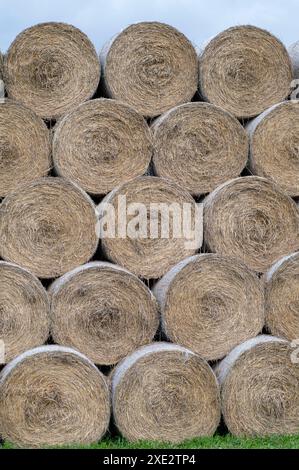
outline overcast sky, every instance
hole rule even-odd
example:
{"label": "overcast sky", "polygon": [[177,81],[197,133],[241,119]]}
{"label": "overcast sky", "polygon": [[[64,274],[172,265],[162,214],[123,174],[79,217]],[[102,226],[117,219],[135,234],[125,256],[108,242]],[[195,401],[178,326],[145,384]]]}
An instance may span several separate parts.
{"label": "overcast sky", "polygon": [[131,23],[146,20],[155,20],[165,22],[174,26],[184,33],[197,45],[226,28],[236,24],[252,24],[267,29],[280,38],[287,46],[299,39],[299,32],[297,12],[299,5],[299,0],[168,0],[24,0],[0,0],[0,50],[5,51],[18,33],[27,27],[40,22],[51,21],[64,21],[80,28],[88,35],[98,50],[110,38],[116,33]]}

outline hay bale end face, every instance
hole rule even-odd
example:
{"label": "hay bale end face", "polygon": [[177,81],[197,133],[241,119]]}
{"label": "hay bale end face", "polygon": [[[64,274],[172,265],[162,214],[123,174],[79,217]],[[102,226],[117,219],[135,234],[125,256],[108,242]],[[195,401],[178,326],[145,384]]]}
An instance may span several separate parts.
{"label": "hay bale end face", "polygon": [[68,273],[55,281],[50,287],[52,334],[55,343],[70,346],[87,355],[93,362],[103,365],[115,364],[121,359],[139,347],[152,341],[159,325],[159,317],[155,299],[150,290],[137,277],[120,267],[106,262],[91,262]]}
{"label": "hay bale end face", "polygon": [[42,178],[23,186],[16,192],[9,194],[3,201],[0,207],[0,254],[3,259],[16,263],[28,269],[39,277],[44,278],[56,277],[89,260],[93,255],[97,247],[98,241],[96,230],[97,219],[94,204],[84,191],[64,178]]}
{"label": "hay bale end face", "polygon": [[143,117],[130,107],[117,101],[105,99],[96,99],[83,104],[62,119],[56,127],[53,142],[53,157],[55,168],[58,174],[72,180],[85,190],[93,194],[106,194],[117,186],[135,177],[143,175],[149,166],[153,150],[152,135]]}
{"label": "hay bale end face", "polygon": [[215,376],[208,363],[192,352],[179,346],[167,343],[155,343],[138,350],[119,364],[115,369],[112,378],[112,404],[115,423],[123,436],[130,441],[146,440],[178,443],[185,440],[200,436],[209,436],[213,435],[220,421],[220,408],[218,384]]}
{"label": "hay bale end face", "polygon": [[102,49],[101,58],[103,73],[103,81],[106,92],[110,97],[126,102],[146,117],[154,117],[179,104],[190,101],[197,89],[198,81],[198,59],[194,48],[190,41],[181,33],[171,26],[156,22],[142,22],[128,26]]}
{"label": "hay bale end face", "polygon": [[243,128],[236,118],[219,108],[207,103],[196,102],[182,105],[170,110],[155,121],[152,126],[154,137],[154,155],[153,160],[155,172],[158,176],[172,179],[193,194],[197,195],[208,193],[220,184],[234,177],[238,177],[246,164],[248,153],[248,139]]}
{"label": "hay bale end face", "polygon": [[290,91],[292,78],[292,68],[290,59],[286,49],[280,41],[268,32],[257,27],[244,25],[232,27],[222,32],[212,39],[203,50],[199,59],[199,68],[200,90],[205,100],[219,106],[239,118],[248,118],[256,116],[274,104],[283,101],[288,95]]}
{"label": "hay bale end face", "polygon": [[50,308],[47,293],[39,280],[28,271],[14,264],[0,261],[0,338],[3,342],[4,346],[4,363],[8,362],[18,355],[29,349],[42,345],[48,339],[50,330]]}
{"label": "hay bale end face", "polygon": [[299,339],[299,251],[288,256],[283,257],[278,261],[266,272],[264,277],[265,281],[265,299],[266,325],[269,331],[274,335],[285,338],[289,340]]}
{"label": "hay bale end face", "polygon": [[17,36],[9,48],[5,60],[4,73],[7,92],[9,97],[28,106],[44,119],[55,119],[69,111],[84,101],[92,97],[96,90],[100,79],[100,65],[98,57],[93,45],[85,34],[73,26],[62,23],[49,22],[36,25],[25,30]]}
{"label": "hay bale end face", "polygon": [[161,278],[153,288],[161,309],[163,329],[170,340],[189,348],[200,356],[207,360],[214,360],[223,358],[233,348],[245,340],[255,336],[262,330],[264,323],[264,298],[263,285],[256,274],[250,270],[242,263],[235,259],[212,254],[204,254],[194,256],[182,261]]}
{"label": "hay bale end face", "polygon": [[4,197],[9,193],[17,189],[21,185],[46,175],[51,168],[50,145],[50,138],[48,129],[44,122],[34,112],[20,104],[5,98],[0,104],[0,197]]}
{"label": "hay bale end face", "polygon": [[31,447],[52,446],[76,443],[81,444],[89,444],[100,440],[108,428],[110,416],[110,405],[109,388],[105,378],[89,359],[74,350],[57,346],[45,346],[28,351],[14,360],[4,368],[0,375],[0,432],[1,436],[19,447]]}
{"label": "hay bale end face", "polygon": [[[195,253],[201,245],[200,229],[196,222],[201,223],[200,216],[195,202],[189,193],[173,182],[162,178],[145,176],[137,178],[117,188],[107,195],[99,206],[98,211],[101,219],[105,221],[105,225],[112,227],[115,220],[116,237],[106,236],[102,238],[102,247],[108,259],[124,267],[140,277],[156,279],[160,277],[179,261]],[[123,237],[120,229],[123,225],[123,199],[125,195],[127,214],[126,232]],[[113,213],[106,210],[106,204],[110,204],[113,208]],[[190,233],[186,234],[186,226],[190,219]],[[182,219],[175,218],[178,213]],[[183,228],[183,220],[187,222]],[[190,217],[186,216],[187,211]]]}
{"label": "hay bale end face", "polygon": [[266,335],[262,335],[245,342],[234,349],[216,368],[216,374],[221,384],[221,390],[222,410],[225,422],[229,430],[233,435],[241,437],[248,436],[289,435],[298,433],[299,421],[299,365],[292,360],[294,350],[288,342],[281,339]]}
{"label": "hay bale end face", "polygon": [[292,101],[286,101],[272,107],[253,120],[246,126],[250,136],[250,160],[249,158],[250,170],[256,175],[264,177],[272,180],[280,186],[282,190],[291,196],[299,196],[299,167],[298,150],[299,140],[298,136],[299,130],[299,103]]}
{"label": "hay bale end face", "polygon": [[280,257],[293,252],[299,248],[299,212],[295,202],[270,181],[260,177],[250,176],[235,179],[227,182],[217,188],[207,196],[204,202],[204,236],[205,242],[210,251],[229,256],[237,257],[255,271],[264,272]]}

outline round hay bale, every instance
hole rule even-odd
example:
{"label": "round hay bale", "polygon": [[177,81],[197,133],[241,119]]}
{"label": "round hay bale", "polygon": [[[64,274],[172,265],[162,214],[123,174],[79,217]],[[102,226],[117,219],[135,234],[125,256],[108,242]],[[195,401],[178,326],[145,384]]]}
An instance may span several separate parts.
{"label": "round hay bale", "polygon": [[258,272],[265,272],[273,263],[276,259],[292,252],[299,248],[299,212],[295,202],[288,196],[280,191],[279,187],[264,178],[250,176],[235,179],[221,185],[208,195],[204,202],[204,236],[205,242],[210,251],[239,258],[252,269]]}
{"label": "round hay bale", "polygon": [[78,184],[86,191],[95,194],[106,194],[117,186],[133,178],[144,174],[149,166],[153,149],[151,133],[144,118],[133,109],[126,105],[113,100],[103,99],[95,99],[81,105],[59,122],[54,134],[53,145],[53,157],[55,168],[58,174],[68,178]]}
{"label": "round hay bale", "polygon": [[200,56],[199,63],[200,90],[205,100],[217,105],[240,118],[248,118],[256,116],[274,104],[280,102],[286,98],[290,92],[292,77],[292,68],[290,58],[283,44],[275,37],[265,30],[252,26],[245,25],[232,27],[222,32],[212,39],[203,50]]}
{"label": "round hay bale", "polygon": [[82,352],[97,364],[106,365],[115,364],[121,359],[139,347],[152,341],[159,325],[159,316],[154,296],[148,288],[136,277],[121,267],[105,262],[91,262],[68,273],[55,281],[51,286],[49,292],[51,300],[51,316],[52,326],[51,331],[54,342],[60,344],[72,347]]}
{"label": "round hay bale", "polygon": [[182,261],[163,276],[154,287],[153,291],[159,303],[162,316],[162,323],[164,331],[169,339],[190,349],[206,360],[214,360],[223,358],[229,351],[242,342],[257,335],[262,329],[264,325],[264,298],[263,285],[257,275],[236,259],[212,254],[204,254],[194,256]]}
{"label": "round hay bale", "polygon": [[299,106],[297,102],[289,101],[275,105],[250,122],[247,127],[250,137],[250,152],[249,167],[253,174],[265,177],[270,179],[279,185],[285,192],[291,196],[299,196],[299,167],[298,150],[299,140],[298,136],[299,130]]}
{"label": "round hay bale", "polygon": [[[195,202],[189,193],[173,182],[165,179],[156,177],[145,176],[134,179],[115,189],[106,196],[98,208],[99,215],[103,225],[113,226],[115,221],[115,237],[108,236],[102,237],[102,247],[108,259],[137,275],[147,279],[160,277],[179,261],[193,254],[198,250],[201,240],[195,240],[189,245],[189,241],[184,232],[184,228],[175,215],[179,211],[183,220],[184,205],[188,206],[191,223],[195,222],[195,217],[197,208]],[[108,204],[113,211],[106,209]],[[157,227],[157,231],[152,231],[153,227]],[[122,233],[123,225],[126,230]],[[123,219],[126,212],[127,218]],[[180,233],[176,234],[178,228]]]}
{"label": "round hay bale", "polygon": [[17,36],[9,48],[5,60],[5,82],[8,96],[26,105],[44,119],[55,119],[93,96],[97,88],[100,77],[100,66],[98,57],[93,45],[85,34],[73,26],[62,23],[50,22],[36,25],[25,30]]}
{"label": "round hay bale", "polygon": [[106,93],[111,97],[125,102],[132,106],[143,115],[149,117],[154,117],[179,104],[190,101],[197,89],[198,83],[198,61],[196,52],[190,41],[174,27],[158,22],[143,22],[132,24],[117,35],[104,47],[101,53],[101,58],[103,73],[103,81]]}
{"label": "round hay bale", "polygon": [[46,175],[51,167],[50,146],[50,138],[48,129],[44,122],[34,112],[20,104],[4,98],[0,103],[0,197],[3,197],[9,193],[17,189],[21,184],[29,182]]}
{"label": "round hay bale", "polygon": [[289,343],[281,339],[266,335],[262,335],[245,342],[234,349],[215,369],[221,384],[222,411],[226,425],[232,434],[238,436],[264,436],[276,434],[283,435],[298,434],[299,422],[299,368],[298,361],[294,363],[293,356],[294,350]]}
{"label": "round hay bale", "polygon": [[116,367],[112,376],[112,402],[114,418],[116,425],[123,436],[130,441],[145,440],[176,443],[199,436],[209,436],[213,435],[218,426],[220,419],[220,405],[218,384],[215,375],[207,362],[189,350],[169,343],[155,343],[139,349],[125,359]]}
{"label": "round hay bale", "polygon": [[181,105],[169,111],[156,120],[152,126],[154,137],[154,155],[153,160],[155,173],[160,176],[172,179],[193,194],[198,195],[209,192],[222,183],[240,174],[246,164],[248,155],[248,139],[245,131],[237,119],[221,109],[207,103],[195,102]]}
{"label": "round hay bale", "polygon": [[51,178],[40,179],[22,186],[17,192],[11,193],[4,199],[0,207],[0,256],[4,259],[18,264],[28,269],[39,277],[44,278],[56,277],[89,260],[97,249],[98,239],[96,233],[96,226],[97,218],[93,202],[81,189],[69,181],[62,178]]}
{"label": "round hay bale", "polygon": [[100,440],[108,428],[110,416],[110,401],[108,385],[104,376],[89,359],[72,349],[52,345],[33,349],[19,356],[6,366],[0,374],[0,429],[1,437],[20,447],[30,447],[53,446],[68,444],[88,444]]}
{"label": "round hay bale", "polygon": [[28,271],[14,264],[0,261],[0,338],[4,344],[4,363],[6,363],[18,355],[29,349],[42,345],[49,338],[50,324],[50,308],[47,293],[39,280]]}
{"label": "round hay bale", "polygon": [[274,335],[291,340],[299,338],[299,251],[288,256],[283,257],[278,261],[266,272],[264,277],[265,283],[265,302],[266,324],[269,331]]}

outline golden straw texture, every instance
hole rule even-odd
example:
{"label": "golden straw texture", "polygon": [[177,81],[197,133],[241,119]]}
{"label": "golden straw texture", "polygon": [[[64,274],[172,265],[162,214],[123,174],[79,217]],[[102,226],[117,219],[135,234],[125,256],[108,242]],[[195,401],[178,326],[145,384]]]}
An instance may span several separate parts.
{"label": "golden straw texture", "polygon": [[48,339],[50,328],[50,311],[48,297],[46,292],[39,280],[28,271],[16,265],[6,262],[0,261],[0,338],[4,343],[4,362],[6,363],[18,355],[31,348],[41,345]]}
{"label": "golden straw texture", "polygon": [[121,359],[139,347],[152,341],[159,325],[159,317],[155,299],[150,290],[137,277],[120,267],[106,262],[91,262],[68,273],[55,281],[50,287],[52,332],[52,336],[55,343],[66,345],[77,349],[88,356],[95,363],[105,365],[115,364]]}
{"label": "golden straw texture", "polygon": [[[103,225],[107,224],[111,226],[116,217],[116,227],[120,228],[123,224],[124,207],[127,208],[126,232],[123,237],[119,230],[114,238],[105,235],[102,240],[102,247],[108,259],[126,268],[137,275],[146,278],[159,278],[180,260],[195,253],[201,245],[200,237],[189,245],[187,238],[184,233],[182,224],[184,204],[188,205],[191,223],[195,222],[196,205],[190,194],[175,183],[162,178],[146,176],[137,178],[115,189],[105,197],[98,209]],[[175,229],[178,224],[171,210],[174,206],[179,210],[182,217],[181,222],[178,227],[181,232],[177,235]],[[167,218],[163,215],[164,207],[169,215],[169,224]],[[113,209],[113,213],[105,208],[108,203]],[[157,226],[157,232],[151,230],[152,224]],[[162,237],[164,228],[169,232]],[[142,204],[142,211],[136,204]],[[123,200],[125,196],[125,205]],[[131,237],[131,228],[133,233]]]}
{"label": "golden straw texture", "polygon": [[230,350],[245,340],[255,336],[262,330],[264,323],[264,298],[263,285],[256,274],[248,269],[244,264],[233,258],[229,258],[213,254],[204,254],[194,256],[182,261],[168,272],[153,288],[161,309],[163,329],[170,340],[189,348],[206,360],[214,360],[223,358]]}
{"label": "golden straw texture", "polygon": [[298,157],[299,133],[299,101],[285,101],[285,102],[275,105],[250,122],[247,127],[250,137],[250,169],[254,174],[268,178],[272,180],[280,186],[285,192],[291,196],[299,196],[299,161]]}
{"label": "golden straw texture", "polygon": [[23,186],[16,192],[9,194],[3,201],[0,207],[0,256],[6,260],[17,263],[31,271],[39,277],[44,278],[56,277],[89,260],[93,255],[97,247],[98,241],[95,228],[97,219],[93,202],[81,189],[64,178],[42,178],[31,183]]}
{"label": "golden straw texture", "polygon": [[264,277],[266,289],[265,305],[266,315],[266,325],[268,329],[272,334],[291,340],[299,338],[299,251],[288,256],[283,257],[272,266],[266,273]]}
{"label": "golden straw texture", "polygon": [[253,26],[244,25],[232,27],[220,33],[210,41],[201,53],[199,63],[200,88],[204,99],[224,109],[240,118],[247,118],[256,116],[274,104],[280,102],[286,98],[290,92],[292,76],[292,68],[290,59],[286,49],[281,42],[267,31]]}
{"label": "golden straw texture", "polygon": [[169,111],[156,120],[152,126],[154,137],[154,155],[153,160],[155,173],[160,176],[172,179],[193,194],[197,195],[208,193],[221,183],[239,175],[245,166],[248,154],[248,139],[245,131],[237,119],[221,109],[207,103],[195,102],[181,105]]}
{"label": "golden straw texture", "polygon": [[73,26],[62,23],[49,22],[36,25],[25,30],[17,36],[9,48],[5,60],[5,82],[8,96],[28,106],[40,116],[47,119],[55,119],[69,111],[82,102],[92,97],[96,90],[100,79],[100,64],[94,47],[86,35]]}
{"label": "golden straw texture", "polygon": [[10,192],[18,189],[21,184],[32,181],[46,175],[51,166],[50,149],[50,141],[49,132],[44,122],[34,112],[20,104],[11,100],[5,99],[0,102],[0,198],[6,195]]}
{"label": "golden straw texture", "polygon": [[268,335],[261,335],[237,346],[215,369],[221,384],[222,411],[226,425],[232,434],[238,436],[257,436],[298,434],[299,422],[299,372],[298,357],[294,358],[294,350],[288,342]]}
{"label": "golden straw texture", "polygon": [[110,416],[110,406],[109,389],[104,376],[89,359],[74,350],[57,346],[45,346],[28,351],[18,357],[5,367],[0,375],[0,430],[1,436],[19,447],[32,447],[53,446],[67,444],[89,444],[101,439],[108,427]]}
{"label": "golden straw texture", "polygon": [[113,98],[122,100],[132,106],[143,115],[149,117],[154,117],[177,105],[191,100],[196,91],[198,83],[198,61],[196,52],[190,41],[181,33],[171,26],[156,22],[142,22],[136,24],[132,24],[115,37],[103,49],[101,53],[104,86],[107,94]]}
{"label": "golden straw texture", "polygon": [[144,118],[133,109],[126,105],[113,100],[103,99],[95,99],[81,105],[59,122],[55,131],[53,142],[53,157],[56,170],[59,175],[66,177],[78,184],[86,191],[95,194],[106,194],[118,185],[145,173],[149,165],[153,151],[152,136]]}
{"label": "golden straw texture", "polygon": [[168,343],[155,343],[135,351],[117,366],[112,376],[112,402],[115,423],[123,436],[130,441],[146,440],[176,443],[199,436],[208,436],[213,435],[219,423],[220,417],[220,405],[218,385],[216,378],[208,363],[187,349]]}
{"label": "golden straw texture", "polygon": [[295,202],[280,190],[278,186],[263,178],[253,176],[249,176],[228,181],[213,191],[204,201],[204,236],[205,242],[210,251],[239,258],[252,269],[258,272],[264,272],[280,257],[293,252],[299,247],[299,212]]}

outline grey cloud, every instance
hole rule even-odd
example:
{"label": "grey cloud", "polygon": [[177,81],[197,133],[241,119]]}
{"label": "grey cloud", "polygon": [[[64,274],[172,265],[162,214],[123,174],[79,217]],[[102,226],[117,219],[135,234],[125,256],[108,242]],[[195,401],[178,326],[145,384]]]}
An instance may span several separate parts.
{"label": "grey cloud", "polygon": [[186,34],[197,45],[226,28],[235,24],[253,24],[267,29],[277,36],[287,45],[299,39],[299,34],[296,15],[298,4],[296,0],[252,0],[248,2],[241,0],[154,0],[149,1],[139,0],[78,0],[53,0],[49,1],[27,0],[26,2],[14,0],[0,0],[0,49],[5,51],[17,34],[27,27],[40,22],[51,21],[62,21],[73,24],[83,30],[90,38],[98,49],[117,32],[131,23],[146,20],[157,20],[171,24]]}

